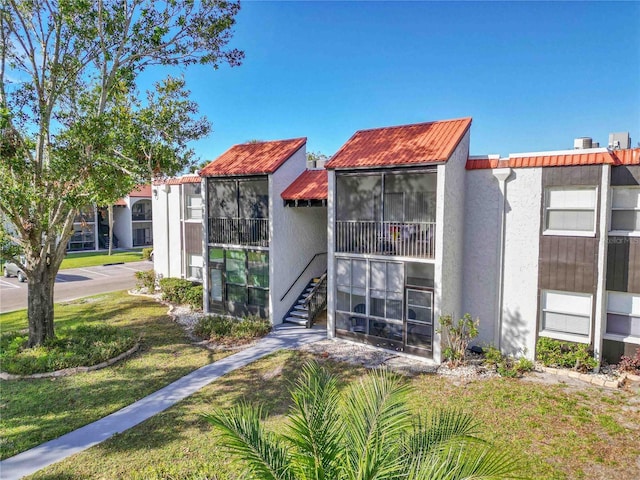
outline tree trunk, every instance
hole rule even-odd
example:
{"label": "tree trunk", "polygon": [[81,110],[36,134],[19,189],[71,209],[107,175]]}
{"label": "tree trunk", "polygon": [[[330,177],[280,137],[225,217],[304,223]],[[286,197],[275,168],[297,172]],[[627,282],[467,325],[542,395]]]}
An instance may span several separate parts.
{"label": "tree trunk", "polygon": [[108,218],[109,240],[109,245],[108,254],[110,257],[112,253],[113,237],[113,206],[111,203],[108,207]]}
{"label": "tree trunk", "polygon": [[28,310],[29,336],[28,347],[32,347],[37,345],[41,345],[46,339],[54,337],[54,313],[53,304],[55,274],[50,267],[50,265],[45,265],[28,278]]}

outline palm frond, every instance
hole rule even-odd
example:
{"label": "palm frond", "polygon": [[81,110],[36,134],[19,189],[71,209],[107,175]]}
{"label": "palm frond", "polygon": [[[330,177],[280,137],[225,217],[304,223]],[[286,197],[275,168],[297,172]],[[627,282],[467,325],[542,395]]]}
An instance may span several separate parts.
{"label": "palm frond", "polygon": [[507,452],[503,452],[488,444],[480,445],[472,440],[471,442],[463,441],[450,443],[448,447],[443,449],[416,456],[408,470],[407,480],[421,480],[425,479],[434,480],[499,480],[523,478],[516,475],[519,469],[520,460]]}
{"label": "palm frond", "polygon": [[290,457],[283,443],[273,434],[264,430],[260,422],[264,417],[261,408],[242,403],[228,410],[217,410],[210,414],[203,414],[204,419],[218,429],[223,440],[222,445],[242,464],[247,468],[252,478],[263,480],[294,480],[290,467]]}
{"label": "palm frond", "polygon": [[398,376],[383,370],[371,372],[348,392],[342,406],[342,417],[345,423],[345,458],[342,472],[350,479],[367,480],[378,478],[394,478],[403,468],[402,459],[399,451],[400,439],[410,424],[410,417],[406,404],[406,398],[411,387]]}
{"label": "palm frond", "polygon": [[286,438],[296,447],[293,455],[295,459],[295,466],[301,472],[301,477],[322,480],[327,479],[332,480],[336,478],[336,467],[342,448],[342,425],[336,408],[339,398],[339,392],[337,386],[337,378],[323,368],[316,362],[309,362],[303,366],[301,375],[291,392],[294,408],[288,417],[290,422]]}
{"label": "palm frond", "polygon": [[479,442],[484,441],[475,435],[479,432],[479,423],[469,414],[456,409],[450,410],[438,409],[418,417],[414,424],[411,434],[407,436],[403,444],[406,455],[414,456],[419,453],[427,452],[432,449],[439,448],[454,439],[461,440],[475,440]]}

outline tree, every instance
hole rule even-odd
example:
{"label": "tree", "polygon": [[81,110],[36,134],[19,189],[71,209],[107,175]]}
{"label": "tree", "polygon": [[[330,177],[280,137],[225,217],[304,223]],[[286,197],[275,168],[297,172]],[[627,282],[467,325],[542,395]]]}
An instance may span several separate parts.
{"label": "tree", "polygon": [[490,479],[511,478],[518,466],[517,461],[476,436],[478,425],[471,416],[457,411],[439,411],[416,417],[410,414],[406,404],[410,388],[400,377],[384,371],[373,371],[341,396],[338,387],[338,379],[316,363],[308,363],[303,367],[301,376],[291,391],[293,404],[286,429],[282,435],[267,431],[261,423],[264,417],[262,410],[243,403],[225,411],[218,410],[204,418],[220,431],[224,446],[247,470],[247,478],[266,480],[322,479],[333,480],[423,480]]}
{"label": "tree", "polygon": [[316,166],[320,162],[327,162],[330,157],[320,152],[307,152],[307,163]]}
{"label": "tree", "polygon": [[174,175],[194,162],[193,154],[186,143],[205,134],[210,130],[207,120],[195,118],[197,106],[189,101],[183,80],[170,77],[160,83],[141,102],[136,84],[139,74],[150,67],[178,67],[196,64],[218,67],[222,64],[239,65],[244,53],[228,47],[239,3],[214,0],[170,0],[163,2],[148,0],[56,0],[30,1],[4,0],[0,4],[0,176],[3,184],[0,199],[0,254],[4,260],[19,261],[18,252],[24,253],[27,262],[21,265],[28,279],[29,346],[37,345],[54,336],[53,309],[54,281],[73,230],[73,221],[78,208],[95,202],[103,204],[126,195],[132,184],[150,182],[153,176]]}

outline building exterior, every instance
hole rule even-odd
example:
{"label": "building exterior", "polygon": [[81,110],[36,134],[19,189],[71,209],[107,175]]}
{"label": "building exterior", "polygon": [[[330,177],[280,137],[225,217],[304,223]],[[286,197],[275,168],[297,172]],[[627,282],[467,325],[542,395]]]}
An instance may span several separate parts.
{"label": "building exterior", "polygon": [[183,278],[202,282],[203,276],[203,252],[204,248],[203,237],[203,205],[202,180],[200,176],[193,174],[175,178],[170,178],[154,183],[152,190],[152,201],[154,252],[154,270],[163,277],[172,277]]}
{"label": "building exterior", "polygon": [[590,344],[597,358],[616,363],[623,353],[629,354],[640,346],[640,241],[640,150],[596,149],[519,154],[503,159],[495,157],[471,157],[467,163],[465,211],[463,309],[490,321],[481,323],[481,337],[510,354],[534,357],[536,340],[540,337]]}
{"label": "building exterior", "polygon": [[441,348],[435,322],[440,314],[461,312],[463,267],[460,261],[463,246],[465,166],[468,158],[471,118],[360,131],[349,139],[325,166],[329,169],[328,192],[328,335],[362,342],[439,360]]}
{"label": "building exterior", "polygon": [[[152,211],[151,202],[151,185],[141,185],[132,190],[127,196],[117,201],[113,207],[114,220],[113,225],[113,234],[114,248],[129,248],[149,246],[153,245]],[[74,233],[68,244],[68,251],[100,250],[109,248],[109,233],[107,208],[91,205],[80,210],[74,222]]]}
{"label": "building exterior", "polygon": [[[268,318],[275,324],[281,323],[311,278],[322,274],[326,269],[326,207],[301,207],[286,201],[281,195],[306,169],[306,137],[297,139],[250,143],[233,146],[199,172],[203,178],[205,209],[205,240],[206,246],[204,282],[205,310],[209,312],[241,316],[250,314]],[[310,198],[306,205],[313,204]]]}

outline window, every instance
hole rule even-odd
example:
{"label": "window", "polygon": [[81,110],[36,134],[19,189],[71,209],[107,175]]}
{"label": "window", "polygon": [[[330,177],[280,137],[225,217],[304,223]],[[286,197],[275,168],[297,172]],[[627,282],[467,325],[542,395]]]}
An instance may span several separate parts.
{"label": "window", "polygon": [[398,263],[378,262],[372,261],[370,265],[370,290],[369,294],[370,304],[370,315],[382,318],[397,320],[402,320],[403,294],[404,279],[403,278],[403,265]]}
{"label": "window", "polygon": [[596,187],[552,187],[546,189],[545,202],[545,234],[584,236],[595,235]]}
{"label": "window", "polygon": [[636,187],[614,187],[613,191],[611,221],[611,231],[640,234],[640,188]]}
{"label": "window", "polygon": [[201,220],[203,215],[202,208],[202,204],[201,189],[199,184],[195,185],[185,185],[185,218],[188,220]]}
{"label": "window", "polygon": [[591,326],[592,296],[588,294],[551,291],[543,291],[541,302],[541,316],[540,335],[562,340],[585,343],[589,343],[590,339]]}
{"label": "window", "polygon": [[336,271],[337,297],[337,310],[365,314],[366,308],[366,260],[338,259]]}
{"label": "window", "polygon": [[131,208],[133,221],[148,221],[152,220],[152,205],[150,200],[140,200],[133,204]]}
{"label": "window", "polygon": [[609,292],[608,297],[607,318],[606,337],[618,340],[633,340],[633,343],[640,343],[640,295],[617,292]]}
{"label": "window", "polygon": [[202,270],[203,260],[201,255],[188,254],[188,269],[187,274],[188,278],[195,279],[201,281],[202,279]]}

